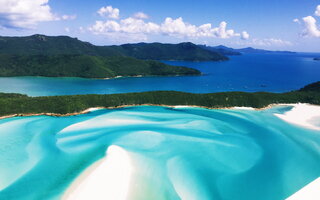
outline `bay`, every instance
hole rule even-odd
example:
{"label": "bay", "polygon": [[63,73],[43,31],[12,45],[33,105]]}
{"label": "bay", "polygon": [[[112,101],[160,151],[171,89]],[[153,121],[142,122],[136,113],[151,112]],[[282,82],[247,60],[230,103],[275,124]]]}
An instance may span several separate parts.
{"label": "bay", "polygon": [[162,77],[149,77],[121,78],[105,80],[76,78],[58,78],[36,77],[4,77],[0,78],[0,92],[10,92],[26,94],[30,96],[44,96],[63,95],[86,94],[109,94],[163,90],[171,90],[195,93],[207,93],[231,91],[235,91],[256,92],[260,91],[271,92],[286,92],[298,89],[306,85],[320,80],[320,62],[312,59],[319,56],[320,54],[312,53],[282,54],[275,53],[273,54],[246,54],[239,56],[231,56],[229,61],[223,62],[192,62],[170,61],[162,61],[168,64],[191,67],[198,69],[204,74],[200,76]]}

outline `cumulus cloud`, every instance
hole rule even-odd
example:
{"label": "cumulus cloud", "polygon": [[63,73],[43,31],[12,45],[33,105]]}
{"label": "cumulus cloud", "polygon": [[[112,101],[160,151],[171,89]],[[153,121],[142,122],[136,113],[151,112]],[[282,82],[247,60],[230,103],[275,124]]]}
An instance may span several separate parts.
{"label": "cumulus cloud", "polygon": [[34,27],[37,23],[47,21],[52,21],[57,19],[52,12],[50,7],[48,4],[48,0],[0,0],[0,25],[9,28],[27,28]]}
{"label": "cumulus cloud", "polygon": [[160,29],[159,25],[149,22],[147,23],[140,19],[132,18],[131,17],[122,20],[119,22],[113,20],[101,21],[96,21],[96,22],[93,26],[89,27],[89,30],[95,34],[104,34],[108,35],[111,33],[119,33],[134,34],[138,34],[157,33]]}
{"label": "cumulus cloud", "polygon": [[62,20],[68,20],[77,18],[74,16],[64,15],[60,17],[52,13],[51,8],[49,5],[49,0],[0,0],[0,27],[11,28],[34,28],[38,23],[43,22]]}
{"label": "cumulus cloud", "polygon": [[315,12],[315,16],[320,16],[320,5],[318,5]]}
{"label": "cumulus cloud", "polygon": [[244,40],[248,40],[250,36],[246,31],[243,31],[241,34],[241,38]]}
{"label": "cumulus cloud", "polygon": [[113,19],[118,19],[120,14],[120,10],[118,8],[114,8],[111,6],[108,6],[100,8],[97,12],[100,16],[105,17],[106,17]]}
{"label": "cumulus cloud", "polygon": [[[301,19],[301,21],[298,19],[294,19],[294,22],[298,22],[297,23],[302,25],[304,28],[301,35],[305,37],[313,37],[320,38],[320,28],[317,24],[317,19],[312,16],[306,16]],[[314,14],[316,16],[320,16],[320,5],[318,5]]]}
{"label": "cumulus cloud", "polygon": [[134,14],[134,18],[141,19],[147,19],[150,17],[148,15],[142,12],[139,12]]}
{"label": "cumulus cloud", "polygon": [[[245,31],[240,34],[231,29],[227,29],[227,23],[223,21],[219,25],[218,27],[214,27],[209,23],[198,26],[185,22],[182,17],[177,18],[175,19],[168,17],[161,23],[158,24],[156,23],[145,21],[149,18],[146,14],[139,12],[141,13],[137,13],[132,17],[127,18],[118,20],[114,19],[110,19],[105,21],[99,20],[95,22],[95,24],[89,27],[88,30],[95,34],[102,35],[106,35],[110,36],[113,34],[133,35],[135,38],[138,34],[140,38],[141,37],[146,38],[148,34],[156,34],[172,36],[180,38],[186,38],[184,37],[193,38],[208,37],[219,38],[223,38],[240,37],[243,39],[249,39],[249,34]],[[107,8],[105,8],[102,13],[106,13]],[[108,12],[115,9],[110,7]],[[102,11],[100,9],[98,12]],[[105,14],[100,14],[103,16]]]}
{"label": "cumulus cloud", "polygon": [[305,28],[303,32],[303,36],[320,37],[320,30],[317,25],[317,22],[315,18],[311,16],[306,16],[308,17],[304,17],[303,20]]}

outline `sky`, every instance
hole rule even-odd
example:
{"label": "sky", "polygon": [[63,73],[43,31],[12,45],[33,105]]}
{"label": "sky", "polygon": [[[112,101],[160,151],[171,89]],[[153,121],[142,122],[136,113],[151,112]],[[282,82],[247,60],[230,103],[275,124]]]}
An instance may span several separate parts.
{"label": "sky", "polygon": [[249,46],[257,48],[276,50],[288,50],[304,52],[320,52],[320,0],[195,0],[85,0],[0,0],[0,36],[26,36],[34,34],[57,35],[66,35],[98,45],[104,45],[145,42],[157,42],[170,43],[191,42],[213,46],[218,45],[224,45],[235,48],[240,48]]}

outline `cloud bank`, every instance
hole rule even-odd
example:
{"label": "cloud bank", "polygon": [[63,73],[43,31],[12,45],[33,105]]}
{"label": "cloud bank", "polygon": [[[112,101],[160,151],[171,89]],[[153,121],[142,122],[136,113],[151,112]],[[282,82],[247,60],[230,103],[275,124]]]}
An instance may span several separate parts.
{"label": "cloud bank", "polygon": [[211,23],[204,24],[199,26],[195,25],[189,23],[184,21],[182,17],[174,19],[170,17],[165,18],[165,20],[161,23],[156,23],[148,21],[149,16],[141,12],[134,14],[134,16],[122,19],[119,19],[120,10],[111,6],[101,8],[97,11],[99,15],[103,17],[107,16],[110,19],[104,20],[98,20],[92,25],[87,29],[94,34],[99,35],[105,35],[109,36],[118,35],[126,35],[130,37],[147,38],[149,34],[160,35],[164,35],[171,36],[179,38],[201,38],[205,37],[210,38],[223,38],[223,39],[235,37],[239,37],[245,40],[249,39],[249,35],[245,30],[241,33],[237,33],[232,29],[227,29],[227,22],[223,21],[217,27],[213,27]]}
{"label": "cloud bank", "polygon": [[113,19],[118,19],[120,14],[120,10],[118,8],[114,8],[111,6],[108,6],[100,8],[97,12],[100,16],[105,17],[106,17]]}
{"label": "cloud bank", "polygon": [[34,28],[38,23],[43,22],[62,20],[67,20],[74,19],[77,17],[74,15],[72,16],[64,15],[60,17],[53,14],[49,5],[49,0],[0,0],[0,27],[11,28]]}

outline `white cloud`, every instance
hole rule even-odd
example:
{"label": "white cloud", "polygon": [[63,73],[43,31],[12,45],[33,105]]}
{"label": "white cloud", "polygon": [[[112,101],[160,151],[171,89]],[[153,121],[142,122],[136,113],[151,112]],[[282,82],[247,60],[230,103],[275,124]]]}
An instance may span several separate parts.
{"label": "white cloud", "polygon": [[311,16],[306,16],[308,17],[304,17],[303,20],[305,28],[303,32],[303,36],[318,37],[320,37],[320,30],[317,25],[317,22],[315,18]]}
{"label": "white cloud", "polygon": [[89,27],[89,30],[95,34],[104,34],[108,35],[111,33],[121,33],[134,34],[138,34],[157,33],[160,29],[159,25],[149,22],[147,23],[140,19],[131,18],[127,18],[125,19],[124,19],[119,22],[113,20],[101,21],[96,21],[96,22],[93,26]]}
{"label": "white cloud", "polygon": [[120,20],[116,20],[96,21],[89,29],[92,33],[100,35],[123,34],[131,34],[135,37],[138,35],[142,37],[146,38],[148,34],[156,34],[167,35],[179,38],[198,38],[202,37],[221,38],[241,37],[243,39],[249,39],[249,34],[245,31],[240,34],[231,29],[227,29],[227,23],[222,21],[218,27],[214,27],[209,23],[198,26],[185,22],[182,17],[174,19],[167,17],[161,24],[157,24],[152,22],[148,22],[141,18],[134,17],[130,17],[125,19]]}
{"label": "white cloud", "polygon": [[147,19],[150,17],[148,15],[142,12],[139,12],[134,14],[134,18],[141,19]]}
{"label": "white cloud", "polygon": [[49,0],[0,0],[0,27],[13,28],[34,28],[38,23],[43,22],[74,19],[77,17],[74,15],[70,16],[68,15],[64,15],[60,17],[52,13],[51,8],[49,5]]}
{"label": "white cloud", "polygon": [[[320,38],[320,28],[317,24],[317,19],[312,16],[307,16],[302,18],[301,23],[299,19],[294,19],[294,22],[296,22],[303,25],[304,28],[301,35],[305,37],[313,37]],[[320,16],[320,5],[318,5],[314,14],[314,15],[319,16]]]}
{"label": "white cloud", "polygon": [[315,14],[316,16],[320,16],[320,5],[318,5],[316,9]]}
{"label": "white cloud", "polygon": [[107,17],[113,19],[117,19],[119,18],[120,10],[118,8],[114,8],[111,6],[108,6],[100,8],[97,12],[100,16],[105,17]]}
{"label": "white cloud", "polygon": [[246,31],[243,31],[241,34],[241,38],[244,40],[248,40],[250,36]]}
{"label": "white cloud", "polygon": [[48,4],[49,0],[0,0],[0,26],[12,28],[29,28],[33,27],[40,22],[50,21],[57,20],[53,13],[52,14],[51,9]]}
{"label": "white cloud", "polygon": [[173,19],[169,17],[167,17],[163,23],[161,25],[161,30],[160,28],[161,33],[172,36],[181,37],[185,37],[187,36],[192,37],[196,35],[197,33],[197,27],[194,25],[189,24],[184,22],[182,18]]}

